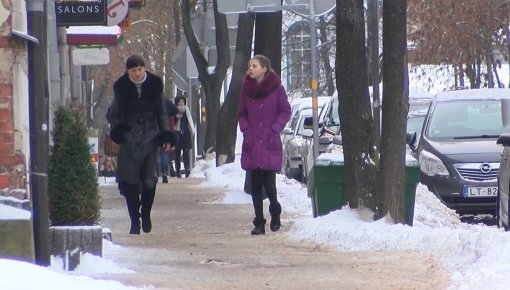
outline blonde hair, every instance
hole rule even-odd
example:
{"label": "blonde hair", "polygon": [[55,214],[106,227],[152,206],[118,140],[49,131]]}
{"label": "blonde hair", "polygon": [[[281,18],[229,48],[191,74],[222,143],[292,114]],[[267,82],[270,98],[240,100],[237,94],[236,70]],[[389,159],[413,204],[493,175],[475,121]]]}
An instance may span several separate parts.
{"label": "blonde hair", "polygon": [[266,56],[259,54],[258,55],[254,55],[251,59],[252,60],[257,60],[261,66],[267,69],[267,71],[266,73],[273,71],[271,64],[271,62]]}

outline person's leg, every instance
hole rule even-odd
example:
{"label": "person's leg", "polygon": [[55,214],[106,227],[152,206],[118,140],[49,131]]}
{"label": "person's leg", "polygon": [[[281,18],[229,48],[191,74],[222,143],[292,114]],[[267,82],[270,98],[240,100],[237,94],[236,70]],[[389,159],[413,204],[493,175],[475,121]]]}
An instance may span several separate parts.
{"label": "person's leg", "polygon": [[152,227],[151,219],[150,217],[151,211],[155,197],[156,186],[157,182],[157,177],[155,173],[155,169],[157,165],[156,160],[156,154],[148,154],[147,158],[142,166],[142,173],[141,196],[141,211],[142,227],[143,231],[147,233],[151,231]]}
{"label": "person's leg", "polygon": [[184,150],[183,148],[183,160],[185,171],[185,176],[186,178],[189,177],[190,173],[190,150],[189,148],[185,148]]}
{"label": "person's leg", "polygon": [[176,172],[174,168],[173,162],[175,158],[175,148],[174,150],[169,152],[168,154],[169,158],[169,163],[168,161],[169,167],[169,173],[171,177],[176,177]]}
{"label": "person's leg", "polygon": [[176,146],[175,153],[175,163],[176,177],[179,178],[181,177],[180,169],[181,167],[181,156],[182,148],[181,148],[178,146]]}
{"label": "person's leg", "polygon": [[263,172],[259,169],[250,171],[252,182],[252,191],[251,193],[255,216],[253,223],[255,227],[251,232],[252,235],[256,235],[265,234],[265,226],[266,220],[264,219],[263,208],[262,188],[263,182]]}
{"label": "person's leg", "polygon": [[160,154],[161,172],[162,182],[164,183],[168,183],[168,166],[169,160],[167,152],[160,148]]}
{"label": "person's leg", "polygon": [[127,205],[130,219],[131,223],[130,234],[140,234],[140,184],[127,184],[122,182],[118,184],[122,184],[123,190]]}
{"label": "person's leg", "polygon": [[276,173],[269,171],[264,171],[263,184],[267,195],[270,202],[269,211],[271,215],[270,229],[273,231],[278,231],[281,225],[280,217],[282,210],[281,206],[277,199],[276,178]]}

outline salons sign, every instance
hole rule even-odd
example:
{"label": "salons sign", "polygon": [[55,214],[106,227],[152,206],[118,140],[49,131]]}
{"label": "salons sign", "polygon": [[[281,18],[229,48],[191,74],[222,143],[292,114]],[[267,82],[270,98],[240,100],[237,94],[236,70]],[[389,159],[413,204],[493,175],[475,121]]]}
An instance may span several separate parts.
{"label": "salons sign", "polygon": [[79,26],[102,25],[107,25],[107,0],[71,0],[73,1],[66,0],[56,1],[55,3],[56,21],[58,26]]}

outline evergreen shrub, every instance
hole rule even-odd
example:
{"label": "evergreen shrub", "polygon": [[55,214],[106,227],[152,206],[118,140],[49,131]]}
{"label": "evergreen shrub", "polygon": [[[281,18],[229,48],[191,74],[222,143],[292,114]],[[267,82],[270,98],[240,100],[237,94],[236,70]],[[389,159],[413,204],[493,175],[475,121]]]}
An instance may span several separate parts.
{"label": "evergreen shrub", "polygon": [[89,150],[88,131],[85,121],[85,115],[77,108],[58,106],[54,116],[54,127],[52,133],[53,144],[50,153],[48,173],[48,189],[50,218],[52,226],[87,225],[93,225],[98,223],[100,216],[100,202],[96,172]]}

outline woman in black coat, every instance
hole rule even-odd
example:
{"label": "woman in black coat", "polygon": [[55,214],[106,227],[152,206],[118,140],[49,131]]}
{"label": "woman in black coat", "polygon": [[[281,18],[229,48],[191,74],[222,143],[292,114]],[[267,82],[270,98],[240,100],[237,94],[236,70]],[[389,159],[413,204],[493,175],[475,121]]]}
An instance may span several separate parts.
{"label": "woman in black coat", "polygon": [[162,97],[163,85],[161,78],[145,70],[144,59],[138,55],[133,55],[126,60],[126,72],[113,84],[114,100],[109,110],[108,117],[111,127],[110,135],[114,141],[120,145],[117,166],[118,179],[122,184],[131,222],[130,234],[140,234],[140,216],[142,220],[142,228],[144,232],[150,232],[152,227],[150,213],[155,195],[157,179],[156,169],[157,165],[157,147],[161,146],[164,150],[168,150],[177,143],[177,136],[168,130],[168,121],[165,106],[164,98]]}

